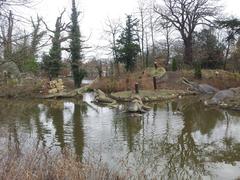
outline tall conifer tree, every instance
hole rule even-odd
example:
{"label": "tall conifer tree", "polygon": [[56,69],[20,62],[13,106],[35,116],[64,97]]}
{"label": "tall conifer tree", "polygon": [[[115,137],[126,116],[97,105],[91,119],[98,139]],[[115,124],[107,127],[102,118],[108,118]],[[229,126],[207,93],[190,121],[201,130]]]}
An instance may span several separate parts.
{"label": "tall conifer tree", "polygon": [[127,18],[126,23],[126,27],[124,28],[122,33],[120,37],[117,42],[118,44],[117,50],[118,56],[119,61],[125,64],[125,67],[126,71],[133,71],[135,67],[137,59],[137,56],[140,51],[140,48],[138,42],[139,40],[137,34],[137,29],[138,23],[137,19],[133,19],[131,15],[128,15]]}
{"label": "tall conifer tree", "polygon": [[70,37],[71,41],[70,44],[71,60],[72,76],[73,74],[74,83],[76,88],[79,88],[83,79],[86,74],[86,72],[82,69],[79,68],[82,58],[82,54],[81,39],[81,35],[78,20],[79,12],[77,12],[75,0],[72,0],[72,11],[71,20],[72,24],[71,26]]}

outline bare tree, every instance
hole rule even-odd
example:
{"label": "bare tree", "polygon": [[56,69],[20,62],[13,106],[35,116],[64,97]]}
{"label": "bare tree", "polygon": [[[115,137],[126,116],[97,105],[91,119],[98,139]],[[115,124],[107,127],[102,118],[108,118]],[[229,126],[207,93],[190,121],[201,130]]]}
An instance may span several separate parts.
{"label": "bare tree", "polygon": [[20,21],[22,22],[29,23],[29,19],[28,19],[21,14],[16,11],[17,7],[26,8],[31,8],[33,5],[33,0],[0,0],[0,24],[4,23],[4,19],[8,18],[9,12],[10,10],[14,15],[14,20]]}
{"label": "bare tree", "polygon": [[148,36],[148,32],[145,33],[146,43],[146,67],[149,67],[149,47]]}
{"label": "bare tree", "polygon": [[[60,15],[61,16],[57,17],[55,25],[55,29],[53,30],[48,27],[47,23],[43,20],[42,21],[44,24],[47,30],[48,31],[53,34],[56,35],[54,34],[58,34],[58,39],[59,37],[58,41],[62,43],[63,42],[69,39],[69,36],[64,36],[64,38],[61,34],[64,32],[67,32],[68,31],[70,27],[70,23],[66,23],[62,22],[63,16],[66,10],[64,9],[60,14]],[[50,35],[51,38],[54,38],[54,36]]]}
{"label": "bare tree", "polygon": [[42,30],[41,29],[42,17],[41,19],[38,15],[36,20],[35,22],[33,18],[31,18],[31,22],[33,30],[33,32],[31,34],[31,47],[30,52],[32,56],[35,56],[39,49],[45,46],[46,44],[46,42],[45,42],[41,44],[41,41],[43,37],[47,32]]}
{"label": "bare tree", "polygon": [[118,34],[119,36],[121,26],[119,22],[114,20],[112,20],[109,18],[107,18],[106,25],[106,27],[105,32],[111,36],[110,45],[111,51],[113,56],[116,72],[117,72],[116,75],[119,76],[120,74],[119,64],[116,51],[117,49],[116,44]]}
{"label": "bare tree", "polygon": [[165,38],[165,42],[166,56],[166,66],[169,63],[170,59],[170,49],[173,42],[172,38],[171,37],[171,36],[173,32],[173,28],[171,23],[162,19],[161,19],[157,21],[157,23],[160,26],[156,29],[161,32]]}
{"label": "bare tree", "polygon": [[150,30],[151,34],[152,48],[152,56],[154,60],[156,54],[155,50],[156,46],[155,48],[154,32],[155,27],[154,24],[154,16],[153,9],[153,5],[151,4],[149,11],[149,16]]}
{"label": "bare tree", "polygon": [[31,2],[31,0],[0,0],[0,6],[1,8],[5,8],[11,6],[20,6],[25,5]]}
{"label": "bare tree", "polygon": [[5,60],[10,60],[12,53],[12,51],[13,47],[12,49],[13,33],[13,28],[14,24],[13,15],[11,11],[10,10],[8,17],[7,16],[7,21],[5,25],[6,26],[2,25],[1,26],[1,33],[0,38],[2,42],[3,50],[3,56]]}
{"label": "bare tree", "polygon": [[29,6],[32,2],[32,0],[0,0],[0,14],[1,16],[5,15],[5,13],[9,12],[13,8],[18,6],[22,6],[29,7]]}
{"label": "bare tree", "polygon": [[138,3],[138,7],[140,15],[140,34],[141,48],[142,64],[143,69],[145,66],[145,57],[144,55],[145,47],[144,43],[145,39],[145,13],[146,10],[145,5],[143,1],[139,1]]}
{"label": "bare tree", "polygon": [[[16,43],[16,38],[17,40],[21,39],[26,38],[25,35],[21,37],[19,37],[19,33],[14,34],[16,23],[18,21],[20,21],[24,19],[26,20],[26,18],[23,18],[22,15],[18,14],[16,11],[16,7],[23,7],[30,8],[32,4],[32,0],[0,0],[0,32],[1,30],[0,37],[0,47],[2,48],[3,52],[4,59],[9,60],[10,57],[12,53],[13,47],[13,42]],[[27,22],[29,23],[28,19]]]}
{"label": "bare tree", "polygon": [[190,64],[192,63],[193,59],[193,47],[192,49],[193,41],[193,34],[197,26],[201,24],[210,24],[211,22],[211,18],[215,17],[217,15],[220,8],[217,5],[218,0],[163,0],[163,6],[155,6],[155,12],[163,19],[164,19],[169,22],[179,31],[184,44],[184,59],[185,63]]}

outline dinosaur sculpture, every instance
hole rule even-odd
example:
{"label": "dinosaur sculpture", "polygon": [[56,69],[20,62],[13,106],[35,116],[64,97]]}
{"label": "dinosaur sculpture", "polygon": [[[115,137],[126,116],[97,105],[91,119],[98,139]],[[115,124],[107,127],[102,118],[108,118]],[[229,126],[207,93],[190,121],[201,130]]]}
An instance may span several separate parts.
{"label": "dinosaur sculpture", "polygon": [[219,91],[218,89],[210,85],[206,84],[200,84],[193,82],[190,81],[185,78],[184,77],[182,82],[188,86],[189,86],[191,91],[193,91],[203,94],[213,94]]}
{"label": "dinosaur sculpture", "polygon": [[217,92],[210,100],[205,102],[206,105],[219,105],[223,103],[224,105],[225,101],[231,100],[231,102],[235,102],[234,101],[238,102],[239,105],[239,98],[240,88],[229,88],[231,89],[222,90]]}
{"label": "dinosaur sculpture", "polygon": [[236,110],[240,111],[240,87],[227,89],[223,90],[219,90],[207,84],[199,84],[190,81],[185,78],[183,78],[183,83],[189,86],[190,86],[191,90],[199,93],[206,94],[215,94],[209,99],[204,101],[204,104],[208,106],[215,105],[220,107],[229,109]]}
{"label": "dinosaur sculpture", "polygon": [[143,103],[140,96],[136,95],[134,95],[131,98],[131,100],[128,104],[127,108],[127,112],[132,113],[144,113],[150,110],[152,108],[150,107],[149,107],[143,104]]}

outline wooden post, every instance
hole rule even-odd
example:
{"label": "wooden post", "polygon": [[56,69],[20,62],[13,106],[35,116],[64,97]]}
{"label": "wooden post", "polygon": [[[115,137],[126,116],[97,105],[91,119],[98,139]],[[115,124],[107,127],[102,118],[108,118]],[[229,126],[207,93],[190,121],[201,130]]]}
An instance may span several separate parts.
{"label": "wooden post", "polygon": [[8,72],[7,71],[3,71],[3,73],[4,83],[7,84],[8,78]]}
{"label": "wooden post", "polygon": [[127,91],[131,89],[131,86],[129,89],[129,78],[127,76],[126,81],[126,89]]}
{"label": "wooden post", "polygon": [[137,83],[135,83],[135,93],[138,94],[139,94],[139,84]]}
{"label": "wooden post", "polygon": [[157,90],[157,85],[156,76],[154,76],[153,79],[154,90]]}
{"label": "wooden post", "polygon": [[154,62],[155,71],[156,70],[157,70],[158,67],[157,62]]}

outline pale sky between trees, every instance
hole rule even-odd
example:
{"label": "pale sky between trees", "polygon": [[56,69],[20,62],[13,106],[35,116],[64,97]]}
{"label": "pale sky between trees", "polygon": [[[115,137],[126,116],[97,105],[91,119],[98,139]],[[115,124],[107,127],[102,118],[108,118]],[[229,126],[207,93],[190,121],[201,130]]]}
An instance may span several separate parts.
{"label": "pale sky between trees", "polygon": [[[78,9],[82,12],[80,24],[81,32],[86,38],[90,37],[87,43],[89,45],[92,47],[102,46],[104,43],[104,28],[107,17],[109,17],[112,19],[120,19],[123,23],[125,20],[126,14],[133,14],[137,12],[138,0],[76,0],[77,5]],[[65,7],[68,10],[65,16],[66,18],[70,17],[71,5],[71,0],[40,0],[42,1],[35,0],[39,2],[34,6],[34,7],[30,14],[34,16],[37,14],[42,17],[43,17],[45,21],[53,27],[55,22],[56,18]],[[240,18],[240,0],[222,0],[220,4],[223,6],[224,12],[227,16],[234,16]],[[95,49],[94,56],[102,56],[102,52],[98,52]],[[161,0],[157,0],[158,3]]]}

